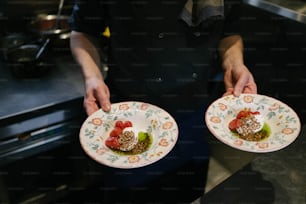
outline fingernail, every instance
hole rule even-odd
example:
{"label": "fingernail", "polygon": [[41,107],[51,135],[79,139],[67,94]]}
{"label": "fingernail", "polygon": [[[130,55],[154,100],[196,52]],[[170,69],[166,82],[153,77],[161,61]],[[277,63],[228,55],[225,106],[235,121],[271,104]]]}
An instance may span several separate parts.
{"label": "fingernail", "polygon": [[110,111],[111,107],[110,104],[106,104],[105,107],[106,111]]}

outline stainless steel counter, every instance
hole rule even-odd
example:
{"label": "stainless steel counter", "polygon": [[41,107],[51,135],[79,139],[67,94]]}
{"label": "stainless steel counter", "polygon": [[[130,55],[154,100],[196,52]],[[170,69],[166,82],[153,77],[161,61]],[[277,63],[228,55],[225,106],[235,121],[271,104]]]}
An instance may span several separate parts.
{"label": "stainless steel counter", "polygon": [[43,108],[83,97],[84,90],[83,89],[83,80],[81,70],[75,63],[70,55],[64,55],[53,59],[51,63],[51,69],[49,73],[39,78],[27,79],[16,79],[11,73],[8,66],[4,62],[0,62],[0,92],[1,96],[0,105],[0,122],[8,118],[13,117],[29,112],[34,112],[42,108]]}
{"label": "stainless steel counter", "polygon": [[275,14],[306,24],[306,1],[300,0],[243,0],[243,2],[249,5],[251,5]]}

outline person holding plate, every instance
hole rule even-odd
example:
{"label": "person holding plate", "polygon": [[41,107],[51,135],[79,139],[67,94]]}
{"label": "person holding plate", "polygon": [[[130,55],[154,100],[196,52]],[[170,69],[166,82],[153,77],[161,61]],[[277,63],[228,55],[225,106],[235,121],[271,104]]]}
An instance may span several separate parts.
{"label": "person holding plate", "polygon": [[[207,104],[211,99],[211,89],[208,82],[218,70],[218,64],[222,65],[224,71],[225,95],[233,94],[237,96],[242,93],[257,93],[257,88],[253,76],[244,63],[243,56],[243,42],[239,32],[239,8],[242,3],[238,0],[225,1],[221,0],[176,0],[170,1],[150,0],[144,1],[112,0],[95,0],[91,1],[76,1],[71,17],[71,50],[75,59],[80,66],[84,75],[85,85],[84,107],[88,116],[101,108],[106,112],[111,111],[111,103],[123,101],[141,101],[159,106],[171,114],[177,122],[179,127],[179,138],[173,150],[161,160],[153,164],[136,169],[122,170],[100,166],[105,175],[103,189],[115,189],[105,191],[104,199],[107,203],[140,201],[139,203],[151,202],[166,203],[191,202],[202,195],[204,191],[209,157],[209,146],[205,140],[205,132],[203,116]],[[105,52],[100,52],[102,48],[97,39],[105,39],[102,35],[106,28],[110,29],[109,48],[107,55],[108,75],[105,80],[101,70],[102,66],[101,55]]]}

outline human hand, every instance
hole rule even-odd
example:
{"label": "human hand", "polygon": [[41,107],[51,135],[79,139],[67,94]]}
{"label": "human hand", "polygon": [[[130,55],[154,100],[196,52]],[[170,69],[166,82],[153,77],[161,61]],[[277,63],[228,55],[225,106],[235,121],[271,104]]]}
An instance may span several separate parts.
{"label": "human hand", "polygon": [[84,107],[86,111],[87,115],[90,115],[96,111],[101,107],[103,111],[109,112],[111,108],[110,98],[110,94],[109,90],[107,86],[101,78],[97,77],[92,77],[94,78],[86,79],[85,84],[86,93],[84,97]]}
{"label": "human hand", "polygon": [[224,76],[225,90],[226,90],[224,94],[222,95],[224,96],[232,94],[235,96],[239,96],[242,93],[249,93],[256,94],[257,92],[257,86],[254,80],[253,76],[246,66],[242,64],[235,66],[225,69]]}

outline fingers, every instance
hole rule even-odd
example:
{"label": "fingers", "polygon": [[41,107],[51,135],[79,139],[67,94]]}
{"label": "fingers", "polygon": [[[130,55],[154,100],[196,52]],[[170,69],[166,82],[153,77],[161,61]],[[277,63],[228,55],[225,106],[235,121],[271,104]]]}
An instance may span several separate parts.
{"label": "fingers", "polygon": [[244,93],[258,94],[257,93],[257,87],[255,82],[251,82],[253,83],[249,83],[243,92]]}
{"label": "fingers", "polygon": [[87,80],[86,81],[86,94],[84,98],[84,106],[87,114],[90,115],[101,108],[104,111],[109,112],[111,108],[110,97],[110,93],[108,88],[106,84],[99,78],[91,78]]}
{"label": "fingers", "polygon": [[231,77],[228,76],[234,76],[232,75],[228,75],[226,79],[225,77],[225,81],[224,79],[226,91],[223,95],[224,96],[230,95],[232,94],[237,97],[241,95],[239,94],[245,93],[249,93],[256,94],[257,92],[257,87],[255,82],[251,74],[249,73],[245,73],[239,76],[238,79],[236,83],[233,83],[234,79],[233,81]]}
{"label": "fingers", "polygon": [[90,115],[99,109],[99,108],[95,100],[94,99],[86,98],[85,96],[84,101],[84,107],[86,112],[88,116]]}
{"label": "fingers", "polygon": [[227,88],[225,94],[224,92],[223,96],[227,96],[233,94],[234,88]]}
{"label": "fingers", "polygon": [[245,88],[247,84],[248,79],[247,78],[246,76],[241,76],[243,77],[240,77],[234,87],[233,94],[234,96],[238,96],[242,93]]}
{"label": "fingers", "polygon": [[257,92],[257,87],[254,81],[251,80],[251,82],[246,81],[242,79],[238,81],[234,88],[233,93],[234,96],[238,96],[242,93],[256,94]]}
{"label": "fingers", "polygon": [[109,112],[111,110],[110,95],[109,89],[106,87],[105,86],[104,91],[100,92],[97,93],[97,98],[98,102],[100,105],[103,111]]}
{"label": "fingers", "polygon": [[[85,110],[88,116],[92,114],[98,110],[99,110],[99,107],[96,100],[88,99],[89,98],[84,98],[84,104]],[[110,103],[109,98],[101,94],[100,98],[98,99],[101,101],[100,105],[103,111],[109,112],[111,110],[111,106]],[[105,100],[103,99],[105,98]]]}

